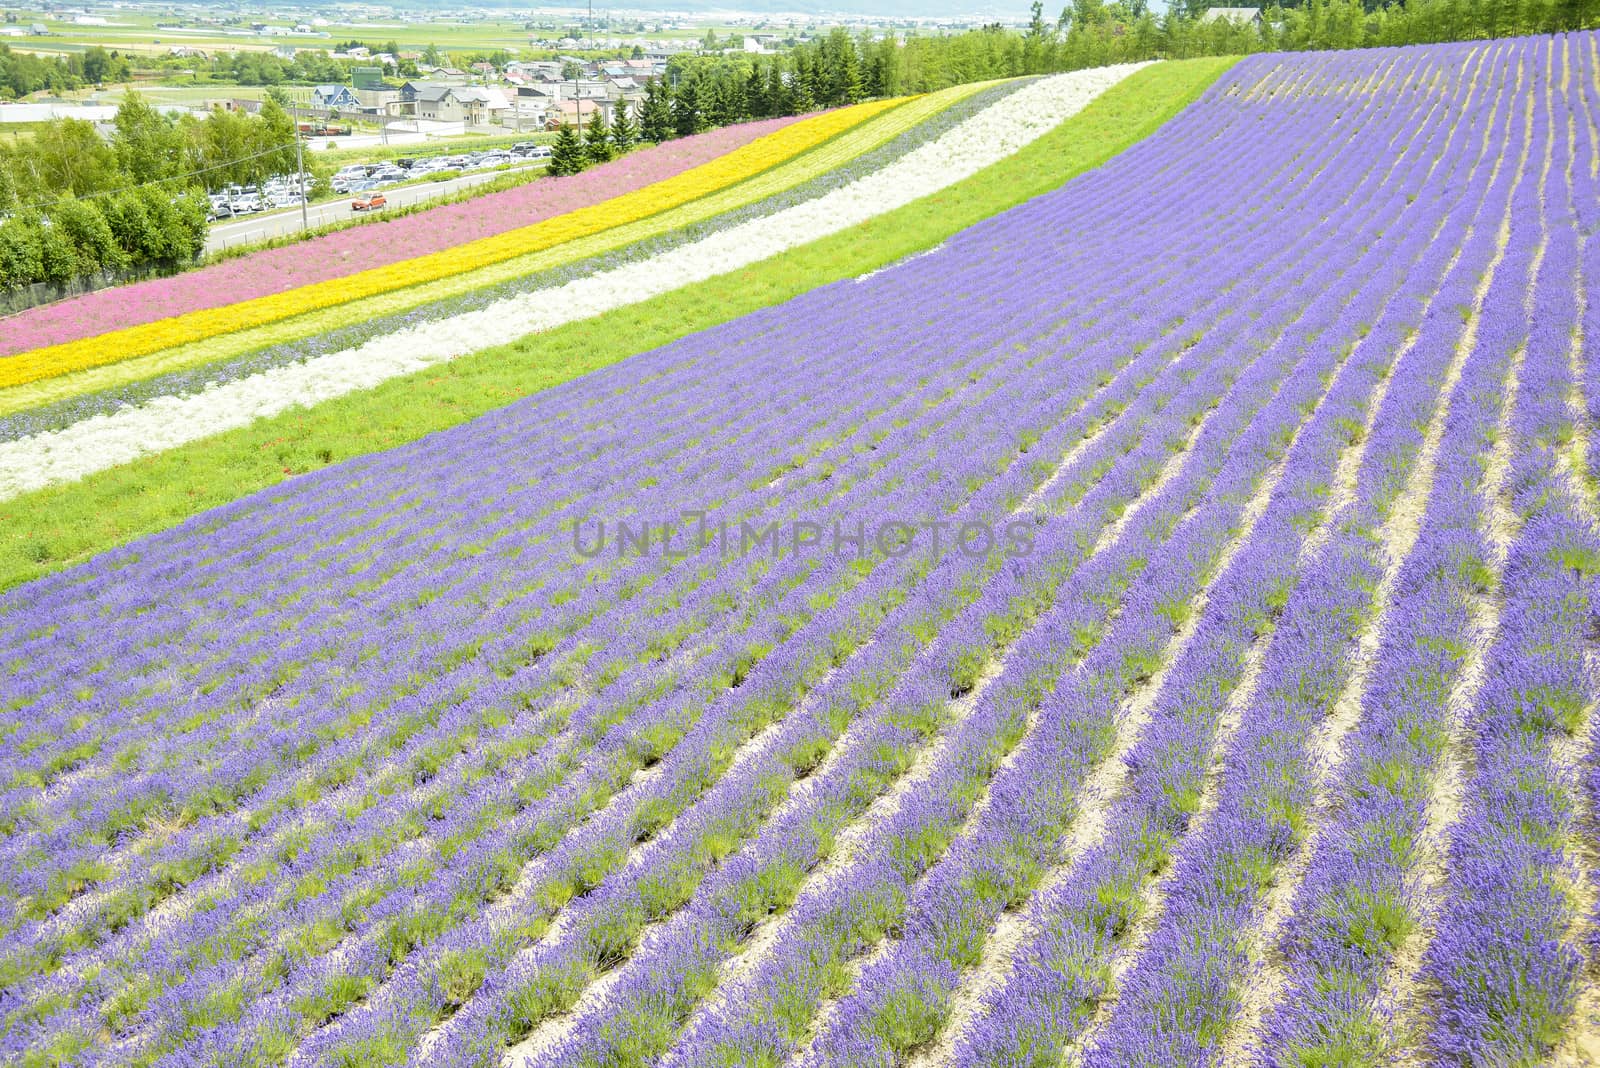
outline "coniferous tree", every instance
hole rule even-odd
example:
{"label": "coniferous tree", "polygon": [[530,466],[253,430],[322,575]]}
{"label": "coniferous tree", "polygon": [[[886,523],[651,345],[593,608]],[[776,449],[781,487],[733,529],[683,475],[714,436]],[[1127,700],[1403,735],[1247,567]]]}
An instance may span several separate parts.
{"label": "coniferous tree", "polygon": [[853,42],[847,39],[843,42],[839,61],[840,65],[837,97],[845,104],[856,104],[865,98],[865,90],[860,66]]}
{"label": "coniferous tree", "polygon": [[772,113],[767,89],[768,79],[762,64],[753,64],[746,82],[745,93],[745,104],[748,115],[752,118],[759,119],[769,117]]}
{"label": "coniferous tree", "polygon": [[611,124],[610,137],[616,155],[624,155],[633,148],[637,135],[636,125],[630,113],[632,106],[627,100],[620,100],[618,104],[616,113]]}
{"label": "coniferous tree", "polygon": [[640,119],[640,137],[653,143],[660,143],[674,136],[673,111],[670,89],[654,77],[646,82],[646,96]]}
{"label": "coniferous tree", "polygon": [[700,92],[695,80],[687,79],[677,88],[672,104],[674,130],[678,136],[688,136],[702,131],[705,127],[701,111]]}
{"label": "coniferous tree", "polygon": [[712,77],[703,82],[701,108],[703,127],[708,128],[720,127],[730,124],[735,118],[724,81],[720,78]]}
{"label": "coniferous tree", "polygon": [[585,161],[584,148],[571,124],[563,122],[553,147],[548,173],[557,176],[575,175],[584,169]]}
{"label": "coniferous tree", "polygon": [[790,91],[792,99],[792,107],[788,114],[803,114],[817,109],[817,103],[811,87],[810,71],[809,67],[803,72],[797,72],[794,76]]}
{"label": "coniferous tree", "polygon": [[603,108],[597,101],[592,117],[586,126],[583,149],[587,163],[598,164],[609,161],[612,157],[612,147],[609,128],[605,120]]}
{"label": "coniferous tree", "polygon": [[773,116],[785,116],[794,114],[793,99],[779,63],[775,62],[768,67],[767,97],[769,113]]}

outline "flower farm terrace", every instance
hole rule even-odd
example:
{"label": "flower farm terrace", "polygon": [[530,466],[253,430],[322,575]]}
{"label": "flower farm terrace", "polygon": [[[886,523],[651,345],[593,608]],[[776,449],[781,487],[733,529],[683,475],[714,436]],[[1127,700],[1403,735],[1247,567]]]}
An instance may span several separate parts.
{"label": "flower farm terrace", "polygon": [[199,294],[170,319],[51,321],[0,361],[0,522],[8,542],[0,620],[0,1062],[23,1065],[1032,1066],[1579,1065],[1600,1060],[1600,498],[1600,36],[1575,34],[1407,48],[1156,63],[964,87],[732,134],[716,153],[606,180],[546,220],[488,221],[416,257],[364,266],[367,303],[329,301],[320,275],[228,307]]}

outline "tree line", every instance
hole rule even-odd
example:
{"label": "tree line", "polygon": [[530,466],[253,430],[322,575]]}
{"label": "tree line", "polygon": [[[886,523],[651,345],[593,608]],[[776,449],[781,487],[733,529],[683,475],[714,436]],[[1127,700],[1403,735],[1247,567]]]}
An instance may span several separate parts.
{"label": "tree line", "polygon": [[0,99],[16,99],[41,90],[60,92],[109,81],[128,80],[132,70],[130,58],[97,45],[68,56],[45,57],[15,50],[0,42]]}
{"label": "tree line", "polygon": [[41,282],[64,283],[76,277],[107,271],[176,269],[194,260],[204,248],[207,228],[207,190],[256,183],[271,175],[292,172],[295,165],[295,123],[275,100],[266,100],[257,116],[216,108],[203,118],[185,114],[174,120],[131,91],[118,110],[107,138],[85,119],[57,119],[0,150],[0,290]]}

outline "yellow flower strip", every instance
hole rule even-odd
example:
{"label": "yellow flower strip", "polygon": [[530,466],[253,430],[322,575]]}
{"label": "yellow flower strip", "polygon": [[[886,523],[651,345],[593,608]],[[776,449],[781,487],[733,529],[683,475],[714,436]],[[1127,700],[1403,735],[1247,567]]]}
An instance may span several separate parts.
{"label": "yellow flower strip", "polygon": [[680,206],[782,163],[891,108],[904,104],[905,98],[867,103],[823,114],[785,127],[698,167],[630,193],[535,224],[398,263],[219,308],[204,310],[71,342],[45,347],[0,360],[0,387],[6,387],[145,354],[336,305],[363,300],[407,286],[423,285],[469,270],[544,249]]}
{"label": "yellow flower strip", "polygon": [[[960,85],[923,96],[879,116],[797,158],[723,190],[663,213],[547,249],[443,279],[425,288],[408,287],[362,301],[358,312],[363,319],[391,314],[521,276],[608,252],[636,241],[645,240],[775,195],[841,166],[995,82]],[[348,324],[356,308],[337,306],[252,328],[0,390],[0,416],[53,402],[232,357],[267,346],[298,340]]]}

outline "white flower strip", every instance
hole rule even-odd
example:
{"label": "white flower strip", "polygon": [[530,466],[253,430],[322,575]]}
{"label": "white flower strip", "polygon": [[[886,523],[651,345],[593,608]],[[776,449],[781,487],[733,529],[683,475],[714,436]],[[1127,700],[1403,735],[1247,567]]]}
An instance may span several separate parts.
{"label": "white flower strip", "polygon": [[1001,160],[1044,135],[1144,64],[1130,64],[1051,76],[1021,89],[885,168],[819,198],[631,264],[573,281],[559,288],[509,298],[479,310],[374,338],[358,347],[263,372],[188,396],[157,398],[140,407],[88,418],[67,428],[0,444],[0,500],[83,476],[245,425],[299,406],[311,406],[477,351],[642,301],[741,268],[827,236],[948,187]]}

